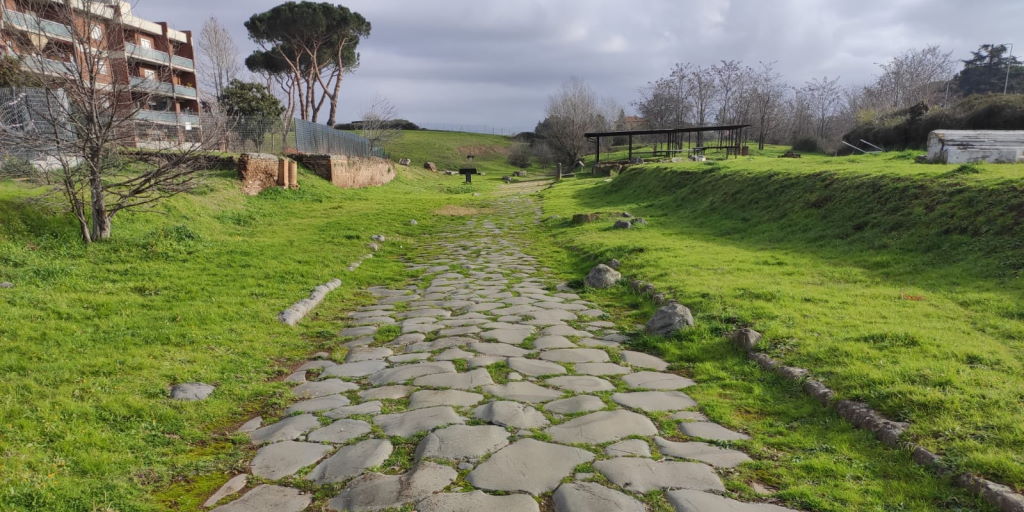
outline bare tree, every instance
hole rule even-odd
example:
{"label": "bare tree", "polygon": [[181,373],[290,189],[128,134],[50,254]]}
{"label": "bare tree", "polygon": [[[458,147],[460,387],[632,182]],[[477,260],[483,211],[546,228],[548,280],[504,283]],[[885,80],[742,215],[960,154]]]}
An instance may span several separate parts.
{"label": "bare tree", "polygon": [[238,50],[228,30],[214,17],[210,17],[202,27],[198,41],[200,54],[198,62],[199,70],[212,84],[214,96],[219,98],[225,86],[232,80],[237,78],[241,68],[239,58]]}
{"label": "bare tree", "polygon": [[757,133],[758,148],[763,150],[768,136],[777,126],[787,87],[782,80],[781,75],[775,72],[773,62],[760,62],[760,68],[753,75],[752,84],[749,94],[753,119]]}
{"label": "bare tree", "polygon": [[718,107],[718,114],[715,120],[720,124],[730,124],[739,121],[736,111],[741,95],[748,85],[749,78],[753,72],[749,68],[738,61],[732,60],[727,61],[723,60],[717,65],[712,66],[710,70],[714,78]]}
{"label": "bare tree", "polygon": [[[149,104],[154,95],[130,82],[130,69],[124,56],[107,50],[123,32],[119,12],[108,5],[93,5],[88,13],[79,10],[80,1],[64,0],[52,4],[48,13],[53,20],[68,27],[70,44],[59,44],[31,35],[44,27],[16,34],[10,42],[23,68],[30,71],[29,87],[7,91],[15,97],[0,106],[0,145],[7,151],[40,164],[41,181],[53,186],[78,222],[83,241],[89,243],[110,238],[113,219],[120,211],[142,207],[189,189],[200,175],[200,167],[195,164],[195,154],[217,138],[213,131],[187,124],[158,125],[142,122],[139,117],[142,107]],[[141,152],[127,148],[139,145],[142,130],[162,130],[171,140],[156,141],[160,152]],[[173,88],[168,66],[161,76],[152,77]],[[45,21],[35,17],[35,24]]]}
{"label": "bare tree", "polygon": [[684,84],[676,77],[664,77],[653,82],[640,91],[640,97],[634,104],[639,114],[645,121],[648,128],[654,129],[683,127],[688,123],[692,112],[692,105],[686,96]]}
{"label": "bare tree", "polygon": [[886,109],[893,110],[905,108],[921,102],[930,102],[936,93],[942,90],[944,83],[952,78],[954,71],[954,60],[951,52],[943,52],[939,46],[934,45],[919,49],[911,49],[893,58],[888,62],[880,65],[882,72],[870,89],[876,95]]}
{"label": "bare tree", "polygon": [[[682,84],[684,93],[690,100],[693,107],[694,122],[698,127],[707,125],[717,99],[716,79],[710,67],[700,66],[695,66],[677,62],[670,76]],[[703,144],[703,133],[697,132],[697,145]]]}
{"label": "bare tree", "polygon": [[584,133],[606,129],[609,123],[603,112],[599,101],[593,90],[581,80],[574,78],[564,83],[558,91],[549,98],[546,113],[546,119],[538,126],[538,134],[545,138],[547,144],[555,155],[557,160],[568,165],[572,165],[587,152],[589,145]]}
{"label": "bare tree", "polygon": [[814,135],[823,141],[829,137],[832,121],[842,103],[842,91],[838,84],[839,78],[830,79],[826,77],[812,79],[805,83],[801,92],[814,121]]}
{"label": "bare tree", "polygon": [[377,97],[362,117],[361,124],[362,136],[370,141],[371,149],[381,148],[399,135],[400,129],[395,125],[396,113],[396,108],[387,98]]}

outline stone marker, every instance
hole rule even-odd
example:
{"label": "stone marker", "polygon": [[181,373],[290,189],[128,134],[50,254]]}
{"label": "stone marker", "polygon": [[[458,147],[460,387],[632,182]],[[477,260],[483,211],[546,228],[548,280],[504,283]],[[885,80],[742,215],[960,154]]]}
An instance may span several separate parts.
{"label": "stone marker", "polygon": [[175,400],[186,401],[197,401],[205,399],[215,390],[215,386],[199,382],[191,382],[173,385],[170,391],[170,397]]}
{"label": "stone marker", "polygon": [[694,324],[692,314],[688,308],[677,303],[670,303],[658,309],[646,325],[646,331],[650,334],[663,336],[667,336]]}
{"label": "stone marker", "polygon": [[604,264],[599,264],[590,271],[584,280],[585,285],[593,288],[603,289],[608,288],[614,285],[622,279],[622,275],[614,269]]}
{"label": "stone marker", "polygon": [[524,491],[536,495],[554,490],[562,479],[570,474],[577,465],[594,460],[594,454],[582,449],[539,441],[532,439],[523,439],[500,450],[467,475],[466,480],[476,487],[484,489],[509,492]]}
{"label": "stone marker", "polygon": [[393,447],[389,440],[378,439],[368,439],[351,445],[342,447],[333,455],[319,464],[307,475],[306,479],[320,484],[335,483],[341,482],[358,475],[368,468],[380,465],[392,454]]}
{"label": "stone marker", "polygon": [[430,496],[448,486],[458,475],[456,469],[430,462],[423,462],[418,464],[408,472],[401,475],[385,475],[377,473],[369,473],[352,480],[340,494],[328,502],[328,510],[342,512],[357,512],[396,508],[408,503],[414,503]]}
{"label": "stone marker", "polygon": [[241,498],[228,504],[216,508],[211,512],[300,512],[306,509],[312,501],[312,497],[294,488],[263,484],[258,486],[247,493]]}
{"label": "stone marker", "polygon": [[478,490],[473,492],[463,493],[444,493],[434,495],[420,502],[417,506],[417,512],[479,512],[483,511],[498,512],[539,512],[539,505],[531,496],[523,494],[513,494],[501,496],[488,495]]}
{"label": "stone marker", "polygon": [[661,489],[692,489],[717,491],[721,492],[726,489],[719,478],[709,466],[697,463],[668,461],[659,462],[644,458],[628,457],[622,457],[594,462],[593,467],[615,484],[629,491],[644,493]]}
{"label": "stone marker", "polygon": [[596,483],[586,482],[573,482],[560,485],[553,495],[555,512],[645,512],[646,508],[641,502],[623,493],[608,488]]}

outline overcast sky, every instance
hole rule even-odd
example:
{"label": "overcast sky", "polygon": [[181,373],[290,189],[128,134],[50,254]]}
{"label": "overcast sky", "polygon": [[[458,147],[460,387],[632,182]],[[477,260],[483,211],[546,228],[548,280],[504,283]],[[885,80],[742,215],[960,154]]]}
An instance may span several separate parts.
{"label": "overcast sky", "polygon": [[[839,76],[846,86],[869,82],[880,63],[906,48],[938,44],[963,59],[981,43],[1018,43],[1024,53],[1023,0],[618,0],[347,0],[342,4],[364,15],[373,25],[371,36],[360,44],[362,66],[344,80],[340,121],[357,119],[377,95],[386,97],[396,106],[400,116],[419,123],[473,124],[520,130],[531,129],[542,116],[548,96],[570,77],[582,78],[599,94],[628,107],[644,84],[666,74],[675,61],[711,64],[723,59],[738,59],[754,65],[757,61],[777,61],[777,67],[793,84],[818,76]],[[233,34],[244,55],[253,49],[242,24],[251,15],[277,5],[281,0],[134,0],[136,16],[170,23],[172,27],[197,33],[207,17],[217,17]]]}

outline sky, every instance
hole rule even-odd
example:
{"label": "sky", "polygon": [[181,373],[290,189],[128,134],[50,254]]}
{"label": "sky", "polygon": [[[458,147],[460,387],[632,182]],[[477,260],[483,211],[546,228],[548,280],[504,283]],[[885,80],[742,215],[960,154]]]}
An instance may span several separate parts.
{"label": "sky", "polygon": [[[732,58],[750,64],[772,61],[790,83],[797,84],[817,76],[839,77],[842,85],[853,86],[869,83],[881,64],[906,49],[937,44],[961,60],[982,43],[1018,43],[1024,54],[1024,0],[697,0],[347,0],[341,4],[364,15],[372,24],[371,36],[360,43],[361,66],[344,80],[339,121],[357,120],[377,98],[385,98],[395,106],[399,117],[436,127],[464,125],[514,131],[531,130],[543,116],[548,99],[568,78],[581,78],[599,95],[630,109],[642,86],[668,73],[675,62],[711,64]],[[135,15],[198,34],[204,21],[213,16],[231,31],[244,57],[254,48],[242,24],[253,14],[272,8],[283,0],[133,0]]]}

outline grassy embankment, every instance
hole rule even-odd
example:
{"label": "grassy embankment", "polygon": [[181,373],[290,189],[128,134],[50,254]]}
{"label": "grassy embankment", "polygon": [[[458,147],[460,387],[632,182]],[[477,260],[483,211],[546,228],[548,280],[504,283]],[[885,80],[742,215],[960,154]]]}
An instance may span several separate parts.
{"label": "grassy embankment", "polygon": [[[466,206],[481,200],[470,192],[492,190],[500,176],[480,177],[472,188],[460,185],[462,177],[439,176],[414,167],[401,170],[399,178],[387,186],[361,190],[340,190],[303,170],[298,191],[269,190],[256,197],[241,196],[232,171],[215,171],[200,189],[162,203],[155,212],[118,215],[114,223],[114,240],[84,248],[76,238],[74,223],[67,216],[27,200],[41,191],[18,182],[0,181],[0,281],[13,281],[17,287],[0,292],[0,454],[0,509],[8,511],[192,510],[226,478],[225,472],[251,456],[247,442],[223,433],[254,414],[275,415],[286,400],[287,385],[271,381],[314,351],[335,349],[337,320],[352,306],[372,299],[359,291],[369,285],[400,282],[407,272],[397,260],[408,237],[437,230],[451,219],[431,213],[446,205]],[[478,165],[487,168],[505,159],[499,154],[509,139],[461,134],[417,134],[396,142],[394,150],[421,162],[438,152],[457,154],[462,146],[478,146]],[[319,284],[339,276],[345,284],[296,329],[277,323],[276,314]],[[165,397],[171,383],[201,381],[219,386],[210,399],[199,403],[174,403]],[[389,236],[381,255],[349,274],[344,268],[366,252],[371,233]]]}
{"label": "grassy embankment", "polygon": [[[711,418],[756,434],[750,446],[758,461],[741,470],[738,478],[770,483],[786,503],[817,510],[974,510],[977,504],[909,463],[907,455],[877,447],[867,434],[855,432],[802,395],[797,387],[757,370],[721,337],[735,326],[752,326],[765,334],[765,350],[789,364],[809,368],[844,398],[867,401],[893,419],[910,421],[909,438],[945,455],[955,469],[979,474],[1024,489],[1024,383],[1022,359],[1024,312],[1021,276],[1023,268],[1024,165],[981,165],[970,167],[913,164],[913,152],[856,157],[744,158],[727,162],[652,164],[635,167],[615,179],[570,179],[544,193],[545,214],[561,216],[547,221],[557,242],[576,248],[576,276],[598,260],[620,258],[627,274],[648,279],[695,310],[697,326],[675,340],[640,342],[683,364],[702,385],[692,389]],[[610,230],[613,214],[623,210],[649,219],[649,228]],[[575,227],[566,222],[571,213],[609,212],[602,222]],[[636,299],[637,311],[625,311],[627,324],[645,321],[651,309]]]}

